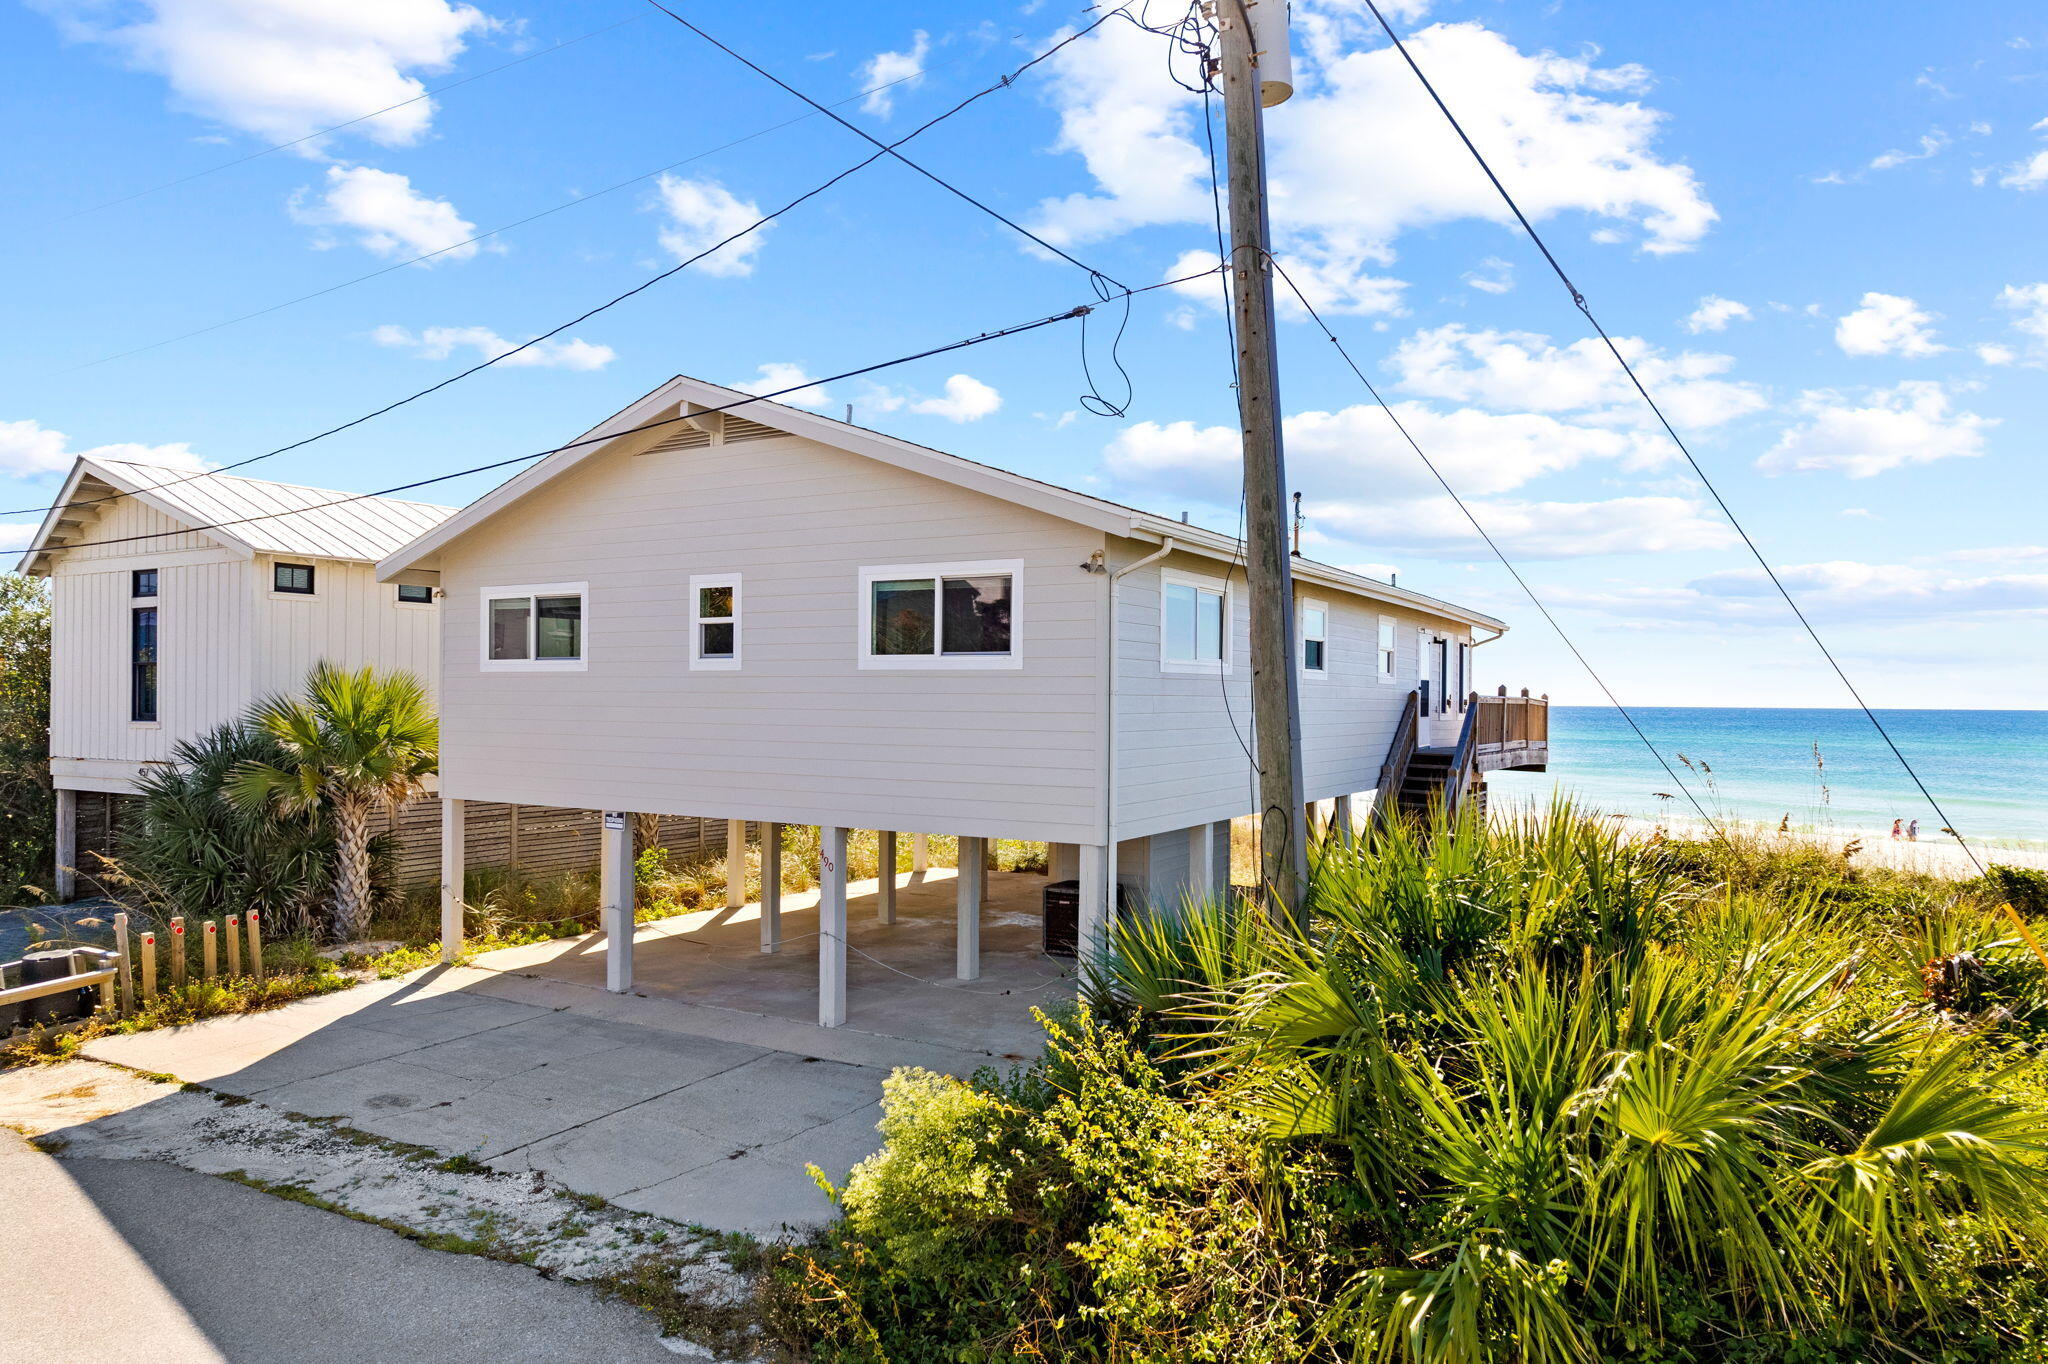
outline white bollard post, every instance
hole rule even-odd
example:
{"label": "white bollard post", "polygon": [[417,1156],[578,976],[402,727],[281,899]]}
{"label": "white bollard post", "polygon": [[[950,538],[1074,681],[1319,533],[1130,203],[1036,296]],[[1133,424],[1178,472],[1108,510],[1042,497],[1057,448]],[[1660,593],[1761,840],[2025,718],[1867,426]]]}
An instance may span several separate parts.
{"label": "white bollard post", "polygon": [[635,894],[632,840],[627,813],[607,810],[602,815],[600,854],[600,916],[606,944],[606,988],[612,993],[630,993],[633,981],[634,915]]}

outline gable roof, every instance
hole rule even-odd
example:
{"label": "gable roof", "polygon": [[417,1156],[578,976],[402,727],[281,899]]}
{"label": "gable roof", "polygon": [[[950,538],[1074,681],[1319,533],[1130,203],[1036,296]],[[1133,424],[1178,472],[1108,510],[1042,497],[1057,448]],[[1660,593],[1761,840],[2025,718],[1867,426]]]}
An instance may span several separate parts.
{"label": "gable roof", "polygon": [[455,508],[222,474],[195,477],[193,470],[119,460],[80,458],[19,562],[19,571],[32,574],[46,571],[50,557],[67,548],[91,544],[89,525],[97,500],[124,493],[247,558],[260,553],[374,563],[454,514]]}
{"label": "gable roof", "polygon": [[[677,376],[382,559],[376,569],[383,580],[421,563],[470,530],[596,456],[618,448],[647,449],[686,427],[694,414],[740,407],[746,420],[1115,535],[1157,543],[1169,539],[1188,552],[1228,562],[1244,559],[1243,540],[906,441],[897,437],[686,376]],[[1496,618],[1331,565],[1297,557],[1292,562],[1295,578],[1499,631],[1507,627]]]}

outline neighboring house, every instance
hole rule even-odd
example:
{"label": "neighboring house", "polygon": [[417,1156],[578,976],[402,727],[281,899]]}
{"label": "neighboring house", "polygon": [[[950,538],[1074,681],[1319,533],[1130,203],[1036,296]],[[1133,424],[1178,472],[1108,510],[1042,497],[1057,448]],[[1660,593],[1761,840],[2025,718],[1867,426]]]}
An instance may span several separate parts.
{"label": "neighboring house", "polygon": [[[69,900],[76,889],[73,868],[95,869],[94,854],[109,848],[139,774],[167,761],[174,745],[241,715],[263,696],[297,691],[316,661],[408,671],[435,687],[439,612],[432,572],[407,573],[380,583],[371,564],[452,515],[452,508],[253,479],[104,459],[79,459],[19,564],[20,571],[52,580],[51,772],[57,795],[58,896]],[[539,864],[588,866],[596,850],[595,815],[586,811],[550,811],[527,818],[529,846]],[[432,802],[392,815],[387,828],[400,833],[400,862],[431,878],[440,820]],[[581,824],[568,860],[541,836]],[[510,824],[518,839],[518,813],[480,810],[486,824]]]}
{"label": "neighboring house", "polygon": [[[1165,901],[1228,884],[1228,820],[1252,812],[1246,599],[1238,540],[697,380],[676,378],[381,561],[384,581],[436,572],[442,591],[442,791],[451,814],[466,800],[600,806],[610,811],[717,814],[735,820],[822,826],[826,849],[849,827],[1051,843],[1054,874],[1079,879],[1084,941],[1100,941],[1111,883],[1125,896]],[[1306,796],[1349,813],[1352,795],[1374,789],[1405,731],[1427,748],[1457,743],[1474,649],[1506,628],[1488,615],[1313,561],[1295,560]],[[826,868],[820,1021],[844,1021],[844,898]],[[613,989],[631,985],[618,907],[631,899],[623,817],[606,837]],[[977,973],[976,877],[961,877],[960,975]],[[443,886],[461,884],[461,838],[450,840]],[[452,953],[461,920],[445,916]],[[764,948],[776,930],[764,904]],[[1428,701],[1413,723],[1419,680]]]}

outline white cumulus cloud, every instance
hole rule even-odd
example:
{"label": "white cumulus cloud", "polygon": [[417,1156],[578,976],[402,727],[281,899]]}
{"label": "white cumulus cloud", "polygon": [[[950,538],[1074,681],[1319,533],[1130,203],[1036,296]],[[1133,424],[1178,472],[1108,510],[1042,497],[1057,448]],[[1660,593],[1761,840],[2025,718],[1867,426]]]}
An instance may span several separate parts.
{"label": "white cumulus cloud", "polygon": [[617,356],[610,346],[587,342],[579,338],[552,339],[518,349],[519,344],[483,326],[456,327],[435,325],[416,332],[401,326],[386,324],[375,329],[371,335],[378,345],[411,350],[422,359],[443,360],[458,350],[472,350],[485,359],[504,357],[502,364],[513,367],[538,367],[588,371],[600,370]]}
{"label": "white cumulus cloud", "polygon": [[911,412],[942,417],[960,423],[975,421],[992,414],[1000,408],[1002,400],[998,389],[963,373],[950,376],[945,382],[943,394],[910,401],[908,407]]}
{"label": "white cumulus cloud", "polygon": [[[2027,339],[2027,351],[2031,363],[2048,365],[2048,281],[2023,285],[2006,286],[1997,297],[1998,306],[2013,314],[2012,328]],[[1979,347],[1979,355],[1989,363],[2009,363],[2018,356],[2009,347],[1994,345]],[[1986,351],[2003,352],[2004,360],[1993,359]]]}
{"label": "white cumulus cloud", "polygon": [[[2023,191],[2033,191],[2048,187],[2048,150],[2044,150],[2005,167],[1999,182],[2001,186]],[[2033,125],[2033,132],[2048,134],[2048,118]]]}
{"label": "white cumulus cloud", "polygon": [[[1629,470],[1664,457],[1645,433],[1570,422],[1538,412],[1493,413],[1467,408],[1444,411],[1422,402],[1393,403],[1396,414],[1508,553],[1532,557],[1561,557],[1724,546],[1732,533],[1690,496],[1648,495],[1588,501],[1544,500],[1512,495],[1542,476],[1598,461]],[[1334,411],[1304,411],[1288,417],[1283,425],[1291,480],[1316,493],[1310,516],[1319,536],[1337,543],[1343,560],[1397,550],[1424,556],[1462,556],[1484,549],[1468,523],[1377,406],[1360,404]],[[1241,478],[1241,438],[1235,426],[1137,422],[1123,430],[1105,450],[1105,470],[1142,502],[1157,499],[1234,507]]]}
{"label": "white cumulus cloud", "polygon": [[[657,182],[657,204],[668,220],[658,236],[662,247],[680,260],[695,256],[756,221],[762,214],[756,203],[738,198],[715,181],[687,179],[664,173]],[[765,224],[707,257],[695,267],[703,272],[720,277],[739,277],[751,274],[769,224]]]}
{"label": "white cumulus cloud", "polygon": [[134,462],[195,471],[214,467],[193,453],[185,442],[151,446],[132,442],[113,443],[74,451],[67,434],[44,426],[32,419],[0,421],[0,472],[24,478],[69,470],[74,459],[81,457]]}
{"label": "white cumulus cloud", "polygon": [[1701,298],[1699,305],[1685,320],[1686,329],[1695,334],[1724,331],[1731,322],[1752,320],[1752,311],[1748,305],[1715,295],[1708,295]]}
{"label": "white cumulus cloud", "polygon": [[[119,53],[130,66],[164,77],[178,107],[271,141],[287,141],[419,97],[426,89],[416,75],[444,71],[462,53],[469,37],[494,23],[475,7],[438,0],[368,0],[364,3],[322,3],[318,0],[144,0],[115,6],[102,0],[30,0],[74,39],[101,44]],[[411,145],[429,129],[434,102],[422,99],[366,120],[348,130],[387,145]]]}
{"label": "white cumulus cloud", "polygon": [[1855,398],[1830,390],[1807,391],[1796,406],[1804,419],[1786,431],[1756,463],[1766,474],[1830,471],[1861,479],[1902,466],[1983,454],[1985,434],[1997,421],[1955,408],[1951,395],[1939,382],[1908,381],[1889,388],[1870,389]]}
{"label": "white cumulus cloud", "polygon": [[922,83],[925,63],[930,47],[928,34],[920,29],[914,35],[911,47],[903,51],[884,51],[876,54],[860,68],[860,85],[869,91],[861,104],[864,111],[885,118],[892,114],[897,93],[903,88],[913,88]]}
{"label": "white cumulus cloud", "polygon": [[[1418,332],[1400,343],[1388,362],[1403,389],[1420,395],[1503,410],[1586,414],[1589,419],[1605,423],[1642,424],[1654,419],[1603,343],[1589,337],[1560,348],[1543,335],[1449,325]],[[1677,425],[1695,429],[1716,426],[1762,409],[1767,403],[1758,386],[1721,377],[1734,363],[1731,356],[1688,351],[1669,356],[1640,338],[1617,337],[1616,344]]]}
{"label": "white cumulus cloud", "polygon": [[1858,308],[1839,318],[1834,335],[1838,346],[1847,354],[1861,356],[1895,355],[1906,358],[1923,358],[1943,352],[1948,348],[1936,342],[1931,325],[1935,316],[1924,310],[1911,298],[1872,291],[1863,294]]}
{"label": "white cumulus cloud", "polygon": [[450,202],[430,197],[413,188],[408,176],[367,166],[329,165],[324,192],[316,196],[309,187],[294,194],[287,207],[294,221],[320,230],[314,245],[324,247],[333,245],[332,231],[353,233],[362,246],[381,257],[408,257],[435,253],[436,261],[462,261],[477,255],[476,225],[464,219]]}
{"label": "white cumulus cloud", "polygon": [[[770,362],[758,365],[756,377],[730,385],[736,390],[758,396],[777,394],[774,401],[794,406],[822,410],[830,405],[831,399],[825,388],[816,383],[803,366],[792,362]],[[783,393],[786,388],[794,391]]]}
{"label": "white cumulus cloud", "polygon": [[[1395,54],[1345,23],[1347,5],[1314,5],[1303,28],[1299,93],[1268,121],[1274,218],[1283,226],[1276,254],[1319,305],[1363,313],[1398,309],[1401,284],[1383,278],[1400,234],[1465,217],[1509,223],[1504,207]],[[1523,51],[1482,24],[1435,24],[1410,38],[1411,47],[1535,219],[1586,213],[1653,253],[1694,247],[1717,217],[1689,167],[1661,158],[1653,147],[1665,116],[1637,100],[1649,81],[1639,67],[1598,67],[1591,59]],[[1057,149],[1081,156],[1095,188],[1040,204],[1035,224],[1048,239],[1068,246],[1151,225],[1203,225],[1212,214],[1198,100],[1166,78],[1154,38],[1127,25],[1108,25],[1063,51],[1049,89],[1062,119]]]}

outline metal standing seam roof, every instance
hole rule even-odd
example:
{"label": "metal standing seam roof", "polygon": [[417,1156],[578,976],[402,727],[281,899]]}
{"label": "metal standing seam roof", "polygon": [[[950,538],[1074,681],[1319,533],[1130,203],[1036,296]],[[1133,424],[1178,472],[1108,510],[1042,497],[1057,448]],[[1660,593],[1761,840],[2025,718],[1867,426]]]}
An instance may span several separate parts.
{"label": "metal standing seam roof", "polygon": [[88,469],[113,476],[105,480],[123,492],[141,494],[176,518],[195,526],[219,526],[204,533],[258,552],[373,563],[452,516],[456,508],[221,474],[192,478],[193,471],[125,461],[95,459],[84,461]]}

